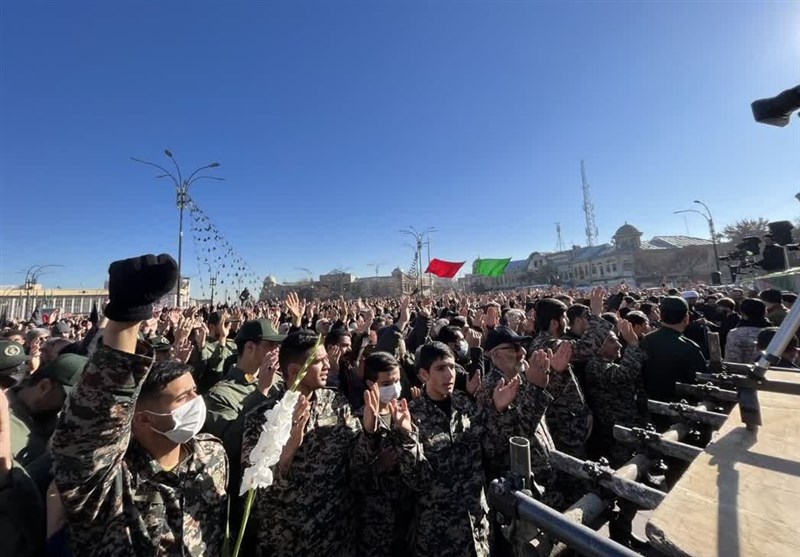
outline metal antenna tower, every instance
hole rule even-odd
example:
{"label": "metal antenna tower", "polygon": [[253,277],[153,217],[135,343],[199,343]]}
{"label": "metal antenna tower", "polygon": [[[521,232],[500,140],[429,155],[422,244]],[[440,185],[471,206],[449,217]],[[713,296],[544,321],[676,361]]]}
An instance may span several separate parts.
{"label": "metal antenna tower", "polygon": [[595,213],[593,203],[591,199],[590,188],[586,174],[584,160],[581,160],[582,187],[583,191],[583,209],[585,217],[585,229],[587,246],[594,246],[598,238],[598,230],[595,221]]}
{"label": "metal antenna tower", "polygon": [[560,222],[556,222],[555,225],[556,225],[557,237],[557,242],[556,251],[559,252],[564,251],[564,245],[562,237],[561,228]]}

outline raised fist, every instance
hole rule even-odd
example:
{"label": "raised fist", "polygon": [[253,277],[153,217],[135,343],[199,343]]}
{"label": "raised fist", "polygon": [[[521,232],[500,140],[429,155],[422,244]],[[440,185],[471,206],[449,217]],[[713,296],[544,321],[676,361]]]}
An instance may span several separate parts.
{"label": "raised fist", "polygon": [[142,256],[113,262],[109,268],[109,301],[104,313],[111,320],[122,322],[133,322],[145,320],[152,316],[153,304],[173,289],[178,279],[177,264],[171,256],[164,254],[157,256],[148,254]]}

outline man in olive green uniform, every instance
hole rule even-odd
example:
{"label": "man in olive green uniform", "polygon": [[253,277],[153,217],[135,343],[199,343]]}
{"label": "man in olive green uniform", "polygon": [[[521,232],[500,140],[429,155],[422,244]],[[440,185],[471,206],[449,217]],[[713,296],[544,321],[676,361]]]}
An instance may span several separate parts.
{"label": "man in olive green uniform", "polygon": [[51,461],[47,446],[55,428],[56,420],[70,391],[76,385],[88,359],[75,354],[64,354],[48,364],[31,376],[18,388],[7,393],[9,402],[12,439],[12,452],[15,462],[26,469],[44,494],[51,479],[50,471]]}
{"label": "man in olive green uniform", "polygon": [[[706,371],[707,364],[700,348],[696,343],[685,337],[683,333],[689,324],[689,307],[685,300],[676,296],[664,297],[660,304],[661,328],[645,336],[640,343],[641,348],[648,355],[642,369],[645,389],[649,399],[669,402],[681,399],[675,392],[676,382],[695,383],[695,373]],[[670,426],[670,420],[655,415],[651,417],[658,428]]]}
{"label": "man in olive green uniform", "polygon": [[18,557],[38,557],[42,553],[44,538],[45,512],[41,496],[36,486],[24,469],[14,459],[11,443],[15,436],[12,431],[12,419],[10,415],[6,389],[18,384],[28,373],[28,358],[22,345],[11,341],[0,341],[0,539],[3,545],[0,554]]}
{"label": "man in olive green uniform", "polygon": [[158,363],[172,359],[173,353],[173,349],[169,340],[163,336],[154,336],[147,341],[153,349],[156,363]]}
{"label": "man in olive green uniform", "polygon": [[[238,356],[237,362],[228,372],[223,380],[213,386],[205,396],[207,412],[205,431],[221,439],[228,454],[232,472],[231,477],[238,478],[238,465],[241,455],[241,446],[242,428],[233,428],[232,435],[228,437],[228,432],[243,409],[243,403],[246,397],[256,391],[259,372],[262,365],[277,367],[277,351],[285,337],[275,331],[271,322],[265,319],[249,321],[243,324],[236,336],[236,343]],[[271,359],[266,356],[275,352],[275,357]]]}
{"label": "man in olive green uniform", "polygon": [[227,316],[221,312],[212,312],[208,318],[209,338],[194,351],[190,363],[195,371],[195,379],[200,393],[208,392],[212,386],[223,378],[224,364],[227,358],[236,353],[236,345],[234,341],[228,338],[230,331],[231,324]]}

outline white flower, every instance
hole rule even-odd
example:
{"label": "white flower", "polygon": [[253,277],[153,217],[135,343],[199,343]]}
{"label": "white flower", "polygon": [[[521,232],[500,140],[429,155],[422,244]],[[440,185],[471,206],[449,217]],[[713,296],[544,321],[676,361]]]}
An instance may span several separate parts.
{"label": "white flower", "polygon": [[249,489],[270,487],[274,479],[272,469],[279,461],[282,451],[290,436],[294,410],[300,395],[299,392],[288,391],[275,406],[265,412],[266,421],[263,426],[259,439],[249,456],[250,466],[244,472],[239,495],[244,495]]}

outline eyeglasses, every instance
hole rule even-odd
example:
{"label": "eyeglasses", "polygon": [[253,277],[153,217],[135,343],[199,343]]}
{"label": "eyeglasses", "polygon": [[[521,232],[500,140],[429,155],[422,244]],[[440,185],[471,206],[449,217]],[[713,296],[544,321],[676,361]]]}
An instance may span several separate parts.
{"label": "eyeglasses", "polygon": [[498,350],[504,350],[517,352],[521,352],[524,350],[522,346],[518,344],[517,344],[510,346],[498,347]]}

